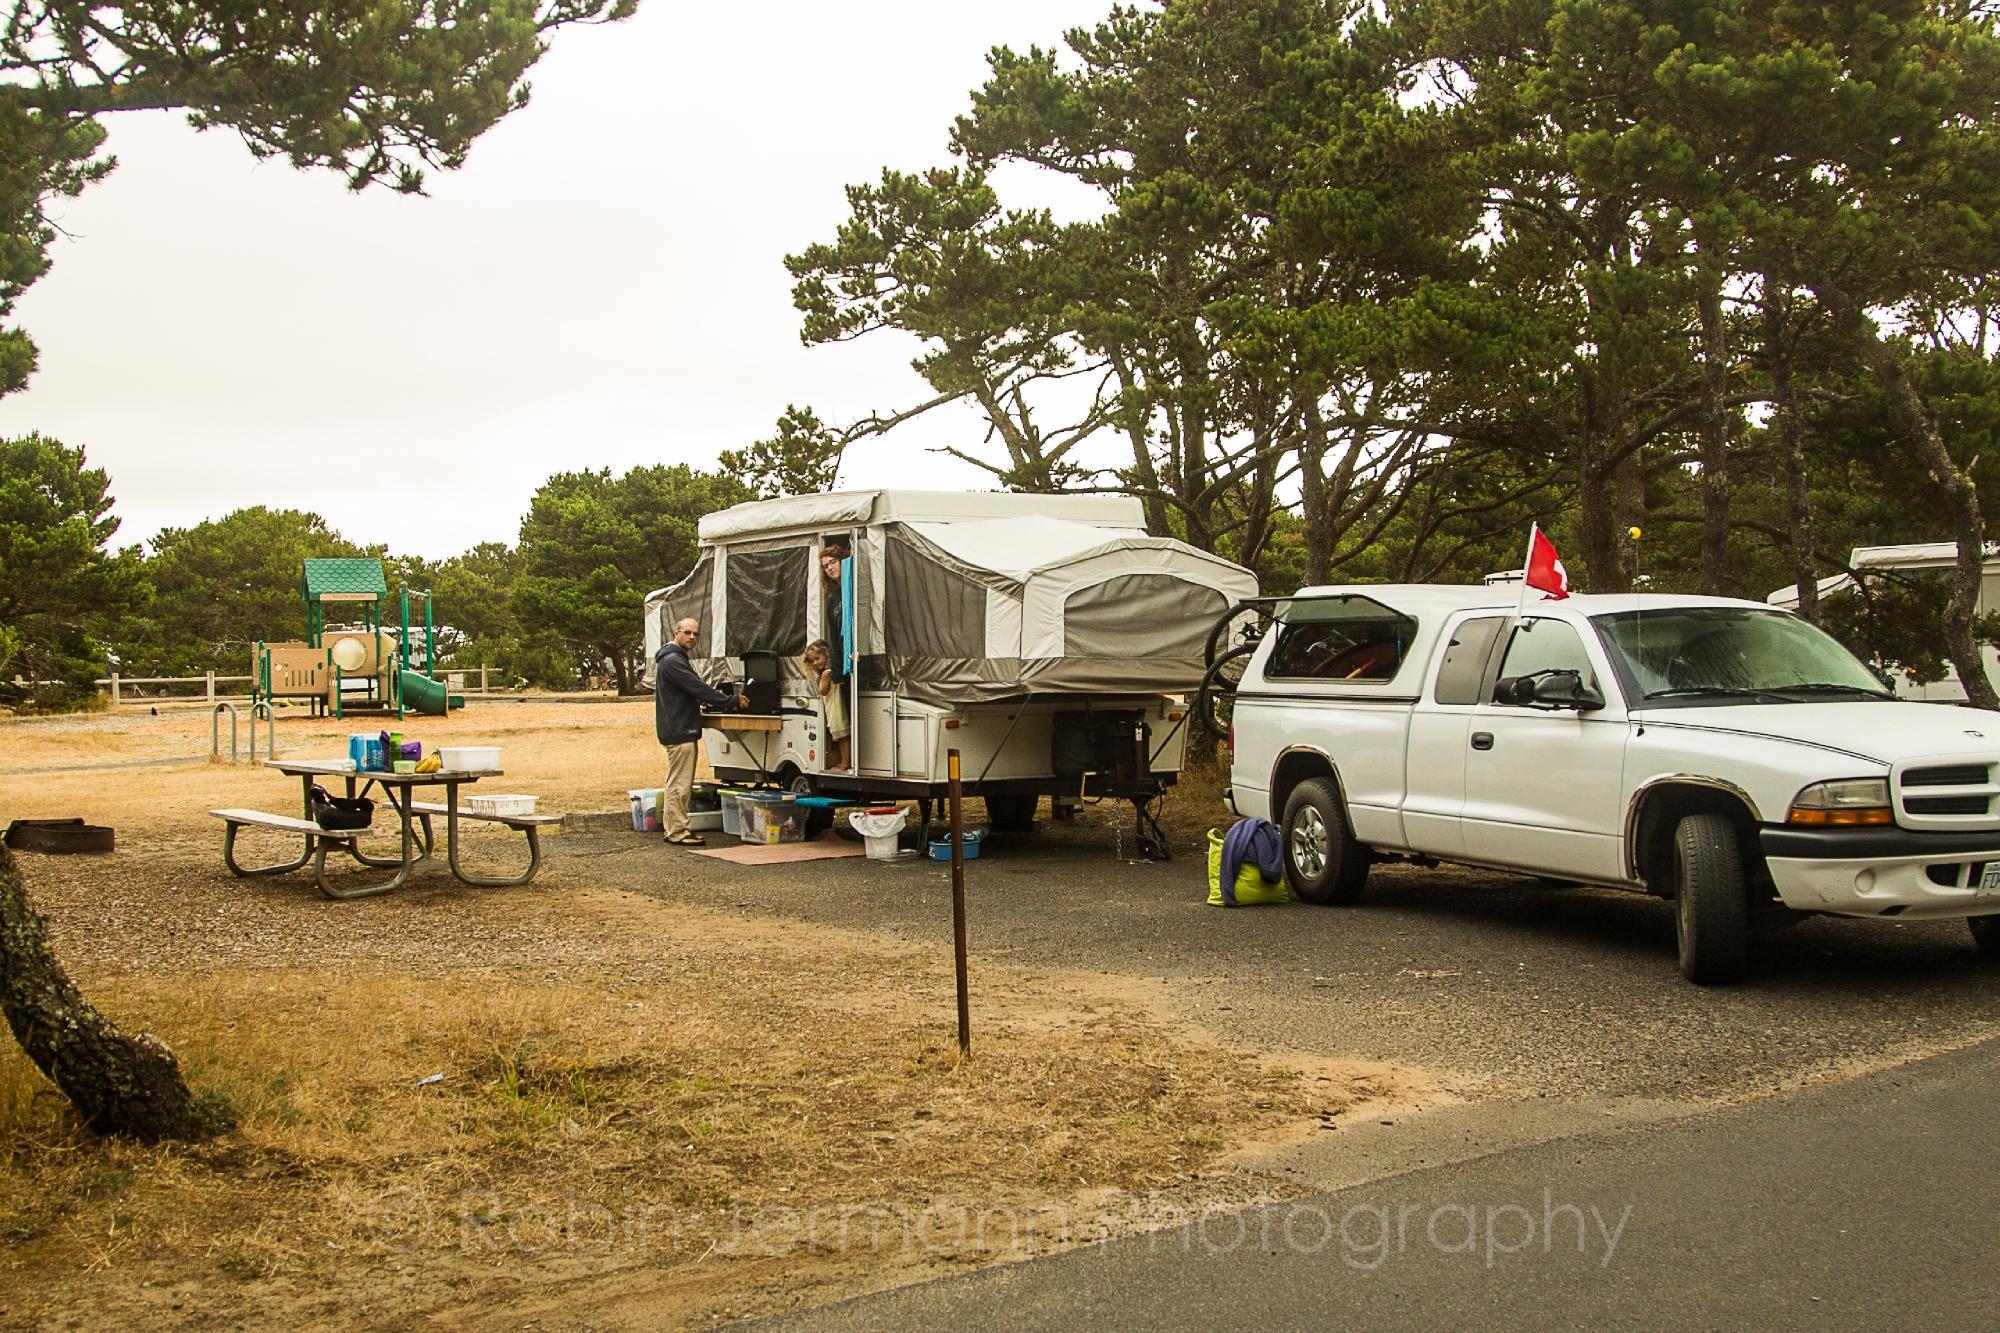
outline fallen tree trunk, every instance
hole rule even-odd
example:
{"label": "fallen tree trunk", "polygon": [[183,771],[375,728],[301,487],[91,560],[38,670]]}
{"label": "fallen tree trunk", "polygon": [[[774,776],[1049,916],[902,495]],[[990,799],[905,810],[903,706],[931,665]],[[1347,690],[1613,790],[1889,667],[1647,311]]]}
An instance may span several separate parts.
{"label": "fallen tree trunk", "polygon": [[147,1032],[126,1037],[81,996],[51,951],[45,924],[30,904],[11,853],[0,845],[0,1003],[13,1034],[34,1064],[66,1095],[89,1126],[99,1134],[128,1136],[145,1141],[202,1139],[229,1127],[227,1114],[192,1097],[170,1048]]}

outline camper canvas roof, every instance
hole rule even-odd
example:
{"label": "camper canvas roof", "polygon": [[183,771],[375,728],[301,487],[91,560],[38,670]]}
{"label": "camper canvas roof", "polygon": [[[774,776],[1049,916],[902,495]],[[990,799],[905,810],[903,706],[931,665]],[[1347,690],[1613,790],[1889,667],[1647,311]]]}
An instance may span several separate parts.
{"label": "camper canvas roof", "polygon": [[1144,505],[1135,497],[1099,495],[1048,495],[1002,492],[954,492],[873,490],[838,492],[746,502],[702,517],[698,527],[700,541],[720,543],[733,538],[768,537],[820,529],[872,525],[890,522],[949,522],[1037,515],[1100,527],[1145,528]]}
{"label": "camper canvas roof", "polygon": [[820,541],[838,532],[853,546],[854,622],[848,627],[866,685],[946,704],[1037,694],[1185,691],[1199,684],[1208,629],[1230,606],[1257,593],[1253,574],[1239,565],[1179,541],[1145,533],[1142,504],[1132,497],[869,491],[752,502],[704,518],[698,565],[682,583],[647,597],[648,659],[675,617],[693,614],[704,622],[702,670],[714,677],[728,668],[722,660],[753,650],[778,654],[783,672],[806,643],[826,632],[817,557]]}

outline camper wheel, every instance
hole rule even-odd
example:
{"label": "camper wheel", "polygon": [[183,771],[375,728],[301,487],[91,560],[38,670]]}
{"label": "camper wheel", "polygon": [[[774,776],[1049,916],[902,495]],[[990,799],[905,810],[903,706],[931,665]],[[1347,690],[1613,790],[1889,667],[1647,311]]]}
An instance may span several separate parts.
{"label": "camper wheel", "polygon": [[993,830],[1003,832],[1026,832],[1032,830],[1039,797],[1033,794],[992,794],[984,798],[988,817]]}

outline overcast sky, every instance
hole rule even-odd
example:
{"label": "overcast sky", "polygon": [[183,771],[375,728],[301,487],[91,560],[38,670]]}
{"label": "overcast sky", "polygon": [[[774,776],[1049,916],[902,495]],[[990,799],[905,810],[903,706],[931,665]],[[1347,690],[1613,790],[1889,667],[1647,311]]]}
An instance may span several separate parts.
{"label": "overcast sky", "polygon": [[[440,558],[485,540],[514,541],[532,491],[553,470],[681,462],[713,468],[716,453],[767,434],[787,402],[814,406],[830,422],[913,402],[925,388],[907,365],[916,345],[884,334],[842,347],[802,348],[782,256],[831,235],[845,215],[843,185],[947,161],[946,138],[996,45],[1056,44],[1066,29],[1101,19],[1110,0],[1012,0],[1000,5],[908,0],[709,6],[647,0],[629,23],[561,32],[533,74],[534,101],[479,140],[462,172],[431,174],[428,198],[348,193],[337,176],[256,163],[233,133],[194,134],[176,114],[108,118],[118,170],[78,200],[62,203],[54,269],[18,303],[16,317],[41,346],[41,367],[27,391],[0,400],[0,434],[40,431],[86,451],[111,474],[123,545],[253,504],[316,510],[349,539]],[[967,415],[927,422],[850,453],[840,484],[984,488],[982,473],[926,451],[944,437],[975,444],[982,431]],[[1015,178],[1010,199],[1064,205],[1061,189]]]}

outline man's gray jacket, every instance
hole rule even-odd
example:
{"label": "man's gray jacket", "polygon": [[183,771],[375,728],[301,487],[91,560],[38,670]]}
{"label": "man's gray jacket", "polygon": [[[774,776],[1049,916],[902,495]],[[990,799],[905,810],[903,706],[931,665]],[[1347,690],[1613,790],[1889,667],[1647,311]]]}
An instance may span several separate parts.
{"label": "man's gray jacket", "polygon": [[733,707],[736,698],[704,682],[693,669],[684,650],[676,642],[668,641],[655,656],[656,733],[660,744],[666,746],[699,741],[702,729],[698,707],[704,703],[717,708]]}

